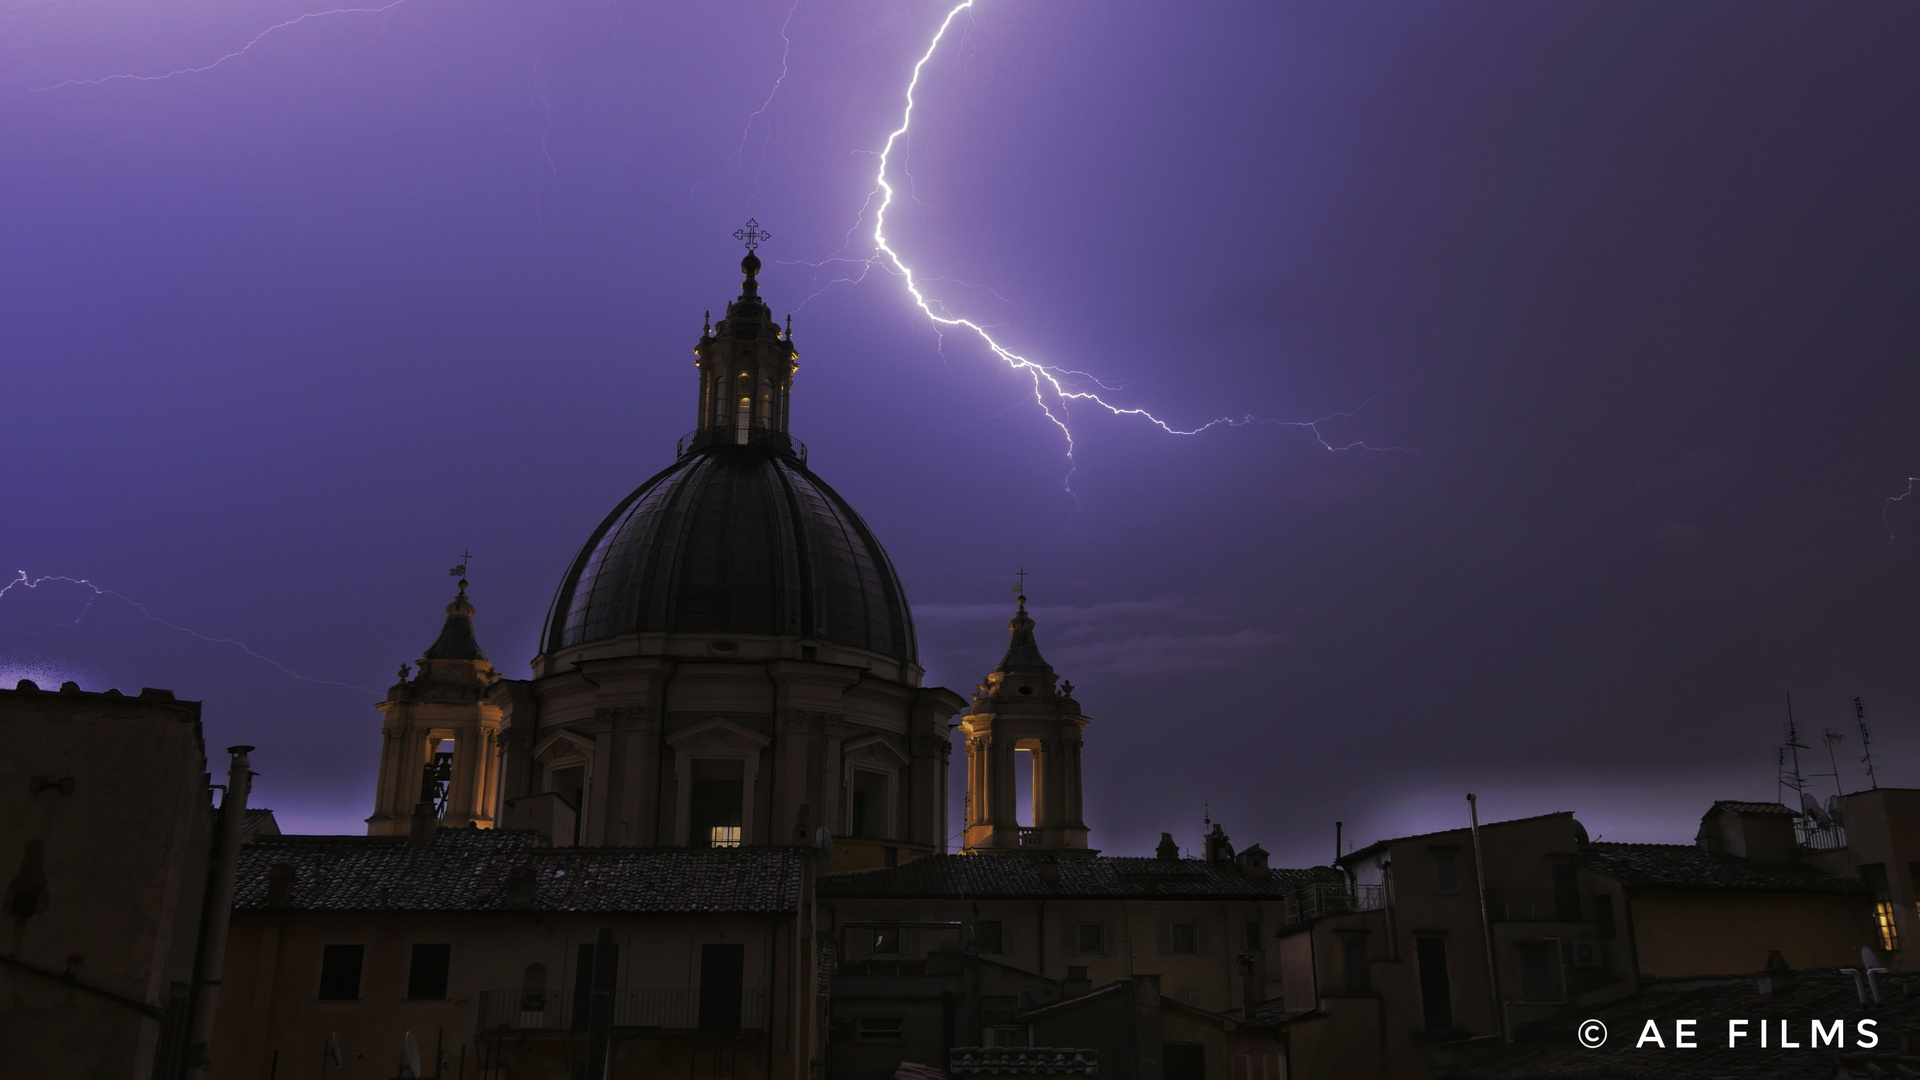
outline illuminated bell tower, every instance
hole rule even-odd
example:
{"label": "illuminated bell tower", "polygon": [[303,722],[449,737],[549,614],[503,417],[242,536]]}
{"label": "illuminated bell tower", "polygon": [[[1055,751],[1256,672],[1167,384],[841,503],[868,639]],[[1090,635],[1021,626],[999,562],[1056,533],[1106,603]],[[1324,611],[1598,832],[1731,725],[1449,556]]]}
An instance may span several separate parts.
{"label": "illuminated bell tower", "polygon": [[769,237],[752,219],[735,235],[749,246],[741,265],[744,276],[741,296],[730,302],[719,325],[706,325],[694,353],[701,374],[697,426],[688,450],[719,444],[766,445],[777,451],[790,450],[789,400],[798,355],[792,344],[790,316],[785,332],[759,296],[756,276],[762,264],[754,251],[759,241]]}
{"label": "illuminated bell tower", "polygon": [[471,619],[476,611],[466,596],[467,580],[461,579],[439,636],[419,661],[419,674],[410,678],[408,666],[400,667],[400,679],[377,707],[383,715],[381,759],[373,814],[367,820],[369,835],[410,835],[420,819],[437,819],[437,827],[493,827],[498,779],[498,752],[502,709],[487,699],[487,690],[499,677],[477,643]]}
{"label": "illuminated bell tower", "polygon": [[[963,844],[965,852],[979,854],[1008,851],[1088,852],[1082,804],[1082,730],[1089,722],[1072,696],[1072,682],[1056,685],[1057,675],[1040,654],[1034,634],[1035,623],[1025,609],[1026,597],[1022,592],[1014,618],[1009,622],[1010,642],[1004,658],[975,690],[970,710],[959,719],[968,757],[966,824]],[[1031,768],[1031,824],[1023,827],[1018,820],[1016,780],[1020,768]]]}

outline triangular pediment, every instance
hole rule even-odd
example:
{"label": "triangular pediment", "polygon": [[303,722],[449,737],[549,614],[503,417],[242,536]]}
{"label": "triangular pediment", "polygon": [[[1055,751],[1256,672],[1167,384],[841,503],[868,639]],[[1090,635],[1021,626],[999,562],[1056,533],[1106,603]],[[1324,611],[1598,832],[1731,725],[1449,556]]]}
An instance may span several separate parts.
{"label": "triangular pediment", "polygon": [[769,737],[731,720],[716,716],[667,735],[665,741],[678,752],[689,754],[737,754],[756,753],[771,743]]}

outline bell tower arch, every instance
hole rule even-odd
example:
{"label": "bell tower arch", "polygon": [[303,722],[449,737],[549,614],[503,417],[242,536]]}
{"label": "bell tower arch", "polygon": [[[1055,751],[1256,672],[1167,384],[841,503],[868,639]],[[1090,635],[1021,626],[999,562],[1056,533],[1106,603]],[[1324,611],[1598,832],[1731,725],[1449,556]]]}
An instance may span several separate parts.
{"label": "bell tower arch", "polygon": [[439,635],[420,660],[417,676],[402,665],[399,680],[377,707],[383,715],[381,758],[373,813],[367,820],[369,835],[409,835],[418,817],[437,819],[437,827],[494,827],[498,787],[499,737],[502,709],[487,698],[487,690],[499,677],[475,639],[472,621],[475,609],[465,594],[469,583],[462,578]]}
{"label": "bell tower arch", "polygon": [[[1014,618],[1009,622],[1010,642],[1005,657],[974,691],[971,708],[959,719],[968,759],[966,823],[962,848],[969,853],[1027,850],[1088,852],[1088,829],[1084,821],[1081,758],[1084,727],[1090,722],[1072,696],[1072,682],[1062,682],[1041,655],[1034,635],[1035,622],[1025,609],[1027,597],[1021,593]],[[1031,761],[1031,825],[1020,824],[1017,788],[1022,753]]]}

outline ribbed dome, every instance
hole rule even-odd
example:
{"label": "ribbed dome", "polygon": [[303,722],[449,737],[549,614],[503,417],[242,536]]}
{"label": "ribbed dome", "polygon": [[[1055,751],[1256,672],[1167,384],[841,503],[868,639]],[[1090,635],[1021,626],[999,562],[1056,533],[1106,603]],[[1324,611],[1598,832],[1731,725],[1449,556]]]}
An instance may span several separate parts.
{"label": "ribbed dome", "polygon": [[878,541],[851,506],[795,457],[765,445],[735,446],[720,444],[694,450],[632,492],[600,525],[573,563],[555,599],[546,634],[546,652],[639,632],[806,636],[917,663],[917,650],[909,611],[899,580]]}

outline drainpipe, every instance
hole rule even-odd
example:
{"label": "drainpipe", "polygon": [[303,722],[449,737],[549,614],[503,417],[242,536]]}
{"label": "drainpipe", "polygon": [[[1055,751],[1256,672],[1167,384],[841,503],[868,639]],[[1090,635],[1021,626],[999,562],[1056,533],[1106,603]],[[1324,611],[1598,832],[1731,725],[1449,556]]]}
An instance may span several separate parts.
{"label": "drainpipe", "polygon": [[1472,842],[1474,853],[1478,894],[1486,953],[1490,992],[1494,1017],[1498,1032],[1506,1042],[1511,1043],[1511,1033],[1507,1029],[1501,998],[1485,883],[1484,862],[1480,839],[1476,796],[1470,792],[1467,796],[1470,808]]}
{"label": "drainpipe", "polygon": [[196,987],[184,1075],[187,1080],[206,1080],[210,1060],[210,1047],[231,920],[235,883],[236,865],[251,778],[249,755],[254,746],[232,746],[228,784],[221,804],[215,857],[209,876],[195,981]]}

